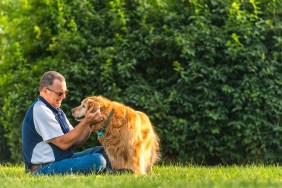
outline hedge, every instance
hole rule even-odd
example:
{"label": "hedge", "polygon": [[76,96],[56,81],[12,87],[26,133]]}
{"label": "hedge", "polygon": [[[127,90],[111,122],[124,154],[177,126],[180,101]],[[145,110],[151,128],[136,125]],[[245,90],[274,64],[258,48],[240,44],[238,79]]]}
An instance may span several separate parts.
{"label": "hedge", "polygon": [[[0,140],[5,140],[5,144],[0,146],[0,151],[10,154],[6,159],[17,162],[21,161],[21,123],[28,107],[38,95],[38,83],[41,76],[46,70],[55,70],[61,72],[66,78],[70,94],[65,100],[62,108],[67,114],[74,126],[76,123],[71,116],[70,109],[78,105],[84,97],[94,95],[102,95],[147,113],[161,139],[162,160],[167,161],[190,162],[200,164],[280,163],[282,157],[281,138],[282,128],[282,104],[281,100],[282,72],[282,32],[282,2],[273,0],[252,0],[248,1],[236,0],[190,0],[175,1],[163,0],[142,1],[136,0],[87,0],[81,1],[67,0],[31,0],[27,1],[15,0],[5,0],[1,5],[0,32],[0,104],[1,108],[0,131]],[[94,134],[85,147],[98,144]]]}

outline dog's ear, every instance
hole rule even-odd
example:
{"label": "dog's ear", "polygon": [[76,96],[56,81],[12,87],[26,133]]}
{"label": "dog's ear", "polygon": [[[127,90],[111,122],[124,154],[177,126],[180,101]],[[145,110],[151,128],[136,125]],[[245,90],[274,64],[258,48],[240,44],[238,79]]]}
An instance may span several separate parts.
{"label": "dog's ear", "polygon": [[95,102],[95,100],[93,105],[95,110],[96,111],[100,109],[100,103],[99,102]]}
{"label": "dog's ear", "polygon": [[93,111],[94,112],[95,112],[100,109],[100,104],[97,102],[91,99],[88,99],[87,101],[88,105],[88,109],[89,109],[93,106],[94,106]]}

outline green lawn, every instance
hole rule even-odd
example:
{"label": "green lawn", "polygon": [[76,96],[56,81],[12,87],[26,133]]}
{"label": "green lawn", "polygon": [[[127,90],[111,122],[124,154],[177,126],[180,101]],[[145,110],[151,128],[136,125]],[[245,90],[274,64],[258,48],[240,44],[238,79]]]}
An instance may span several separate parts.
{"label": "green lawn", "polygon": [[258,166],[254,165],[246,166],[236,166],[222,167],[224,166],[206,167],[189,165],[185,166],[175,166],[171,165],[165,166],[155,166],[152,173],[144,176],[139,176],[130,174],[114,175],[97,175],[93,174],[89,175],[77,175],[55,176],[37,176],[35,177],[29,174],[24,174],[24,167],[20,165],[15,166],[13,165],[0,165],[0,187],[18,188],[19,187],[37,187],[41,188],[46,187],[70,187],[77,188],[92,187],[90,188],[99,187],[104,187],[108,188],[113,187],[140,187],[144,188],[151,187],[175,187],[179,188],[186,187],[235,187],[255,187],[253,188],[262,187],[282,187],[282,168],[279,166]]}

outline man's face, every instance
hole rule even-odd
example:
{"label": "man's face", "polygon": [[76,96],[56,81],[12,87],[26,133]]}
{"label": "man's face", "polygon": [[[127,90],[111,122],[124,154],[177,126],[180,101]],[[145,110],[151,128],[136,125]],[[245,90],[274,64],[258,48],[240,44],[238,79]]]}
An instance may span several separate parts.
{"label": "man's face", "polygon": [[44,97],[47,102],[53,106],[53,107],[58,108],[60,107],[63,100],[65,98],[68,91],[66,86],[66,82],[65,81],[61,81],[57,79],[55,79],[52,86],[51,86],[44,88],[44,92],[45,96]]}

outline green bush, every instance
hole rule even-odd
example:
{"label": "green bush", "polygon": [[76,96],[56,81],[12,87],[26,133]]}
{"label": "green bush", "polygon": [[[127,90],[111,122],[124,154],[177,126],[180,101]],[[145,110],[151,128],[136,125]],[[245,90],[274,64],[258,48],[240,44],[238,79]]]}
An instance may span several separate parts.
{"label": "green bush", "polygon": [[[201,0],[185,1],[121,1],[115,0],[95,1],[91,0],[81,1],[62,1],[58,0],[40,1],[35,0],[25,1],[6,0],[1,6],[0,51],[1,115],[0,132],[7,140],[6,149],[10,148],[12,161],[21,161],[21,131],[21,123],[28,107],[38,94],[38,82],[42,74],[48,70],[57,70],[67,78],[67,85],[71,92],[62,107],[71,121],[75,125],[69,110],[77,105],[84,97],[92,95],[103,95],[113,100],[119,101],[148,114],[161,139],[161,152],[164,160],[190,161],[203,164],[260,163],[280,163],[282,154],[280,135],[282,131],[281,117],[282,107],[280,88],[282,84],[281,69],[282,19],[281,12],[282,4],[278,1],[253,0],[247,1],[231,0],[223,1],[219,0],[205,1]],[[94,135],[85,147],[98,144]]]}

